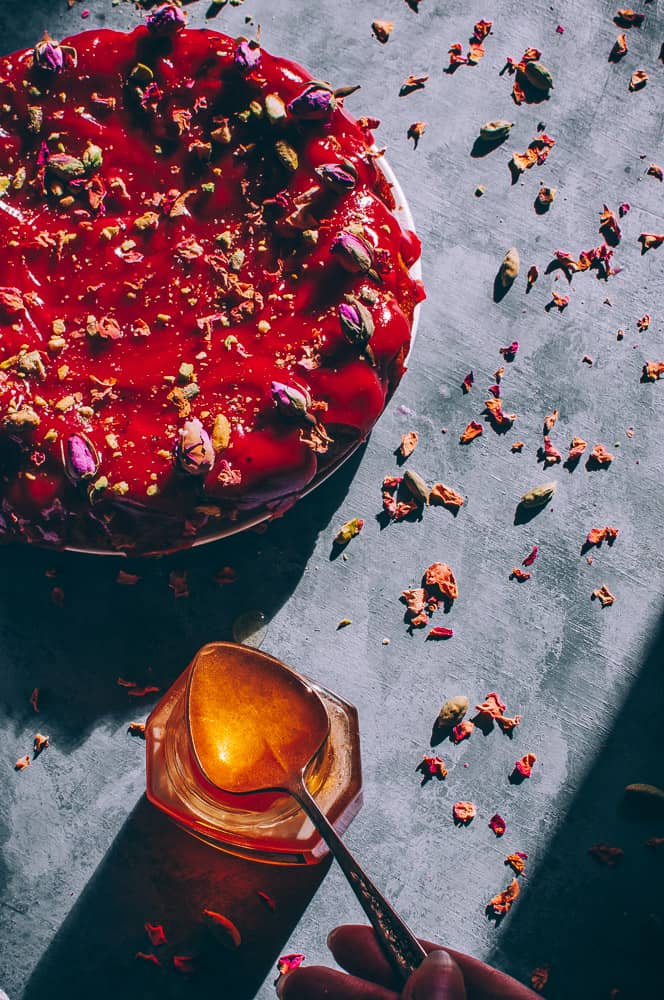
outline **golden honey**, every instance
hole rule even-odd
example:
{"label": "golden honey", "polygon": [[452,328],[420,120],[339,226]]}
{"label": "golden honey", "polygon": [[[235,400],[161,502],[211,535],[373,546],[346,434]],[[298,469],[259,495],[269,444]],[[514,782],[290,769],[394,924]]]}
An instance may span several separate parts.
{"label": "golden honey", "polygon": [[[287,783],[289,760],[310,756],[313,731],[316,751],[306,771],[306,786],[338,831],[343,832],[361,806],[361,774],[357,714],[355,708],[334,694],[307,680],[265,653],[225,643],[212,643],[202,648],[185,671],[159,702],[146,722],[147,797],[190,833],[223,850],[273,863],[315,863],[327,853],[326,846],[306,815],[291,797],[275,790],[246,795],[247,789],[273,789]],[[320,730],[321,709],[303,694],[303,685],[317,693],[325,709],[329,726]]]}

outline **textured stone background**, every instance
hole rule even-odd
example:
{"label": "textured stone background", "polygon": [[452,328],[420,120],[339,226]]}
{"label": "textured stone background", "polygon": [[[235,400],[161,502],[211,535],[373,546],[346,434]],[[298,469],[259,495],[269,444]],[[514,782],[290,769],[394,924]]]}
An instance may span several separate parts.
{"label": "textured stone background", "polygon": [[[664,545],[662,386],[639,384],[642,363],[664,357],[663,249],[639,256],[638,232],[663,230],[663,184],[643,174],[650,160],[663,163],[664,64],[656,58],[664,36],[662,3],[645,3],[646,25],[628,32],[630,52],[619,66],[606,61],[615,37],[614,4],[592,0],[533,4],[424,0],[417,15],[401,0],[248,1],[211,23],[235,35],[261,24],[264,47],[296,59],[335,84],[362,83],[348,108],[383,119],[379,133],[410,200],[424,247],[423,263],[429,294],[410,371],[365,448],[341,473],[266,532],[134,569],[143,577],[136,589],[115,586],[116,561],[11,550],[0,553],[0,723],[3,732],[0,807],[0,984],[12,1000],[81,997],[271,997],[276,955],[303,950],[309,963],[326,960],[325,936],[337,922],[360,920],[360,910],[337,870],[267,869],[213,854],[168,824],[144,800],[143,744],[126,735],[127,722],[148,713],[115,684],[118,674],[168,687],[203,641],[228,637],[236,614],[258,606],[271,620],[265,648],[353,701],[360,710],[366,802],[346,838],[415,931],[486,958],[527,981],[534,965],[551,964],[548,998],[566,998],[661,997],[663,856],[643,847],[646,837],[664,834],[664,822],[634,820],[621,811],[621,790],[628,781],[662,782],[662,561]],[[429,743],[431,724],[445,696],[464,692],[475,702],[495,688],[524,719],[512,741],[496,732],[442,750],[450,771],[447,781],[421,787],[414,768]],[[68,11],[64,0],[5,0],[0,9],[3,50],[29,45],[48,27],[55,36],[90,27],[131,28],[140,18],[132,3],[91,0]],[[416,523],[379,527],[380,481],[396,468],[392,450],[408,429],[418,429],[422,442],[409,463],[423,475],[461,489],[468,501],[456,519],[438,508]],[[624,270],[605,285],[589,273],[577,276],[564,314],[544,312],[552,287],[567,292],[565,279],[543,273],[556,247],[577,252],[597,244],[602,202],[632,204],[615,262]],[[407,633],[399,596],[435,558],[453,565],[461,594],[449,618],[456,636],[441,645]],[[515,338],[522,346],[503,383],[507,409],[519,413],[513,432],[458,446],[458,433],[481,412],[484,388],[501,359],[497,349]],[[561,414],[552,438],[563,451],[576,433],[617,453],[609,471],[542,471],[535,461],[543,416],[556,406]],[[501,66],[529,45],[539,46],[557,82],[549,102],[515,108]],[[522,897],[499,928],[487,922],[484,904],[510,880],[502,858],[515,849],[530,854]],[[214,906],[238,922],[247,943],[237,957],[211,953],[197,923],[201,906]],[[495,21],[483,63],[445,76],[448,44],[466,39],[480,16]],[[541,120],[557,142],[547,162],[511,187],[507,160],[533,138]],[[513,524],[515,503],[524,489],[551,477],[559,483],[554,503],[526,525]],[[170,941],[161,971],[135,961],[146,919],[165,924]],[[480,123],[494,117],[516,122],[509,142],[483,159],[469,156]],[[511,244],[520,248],[524,273],[500,304],[490,294],[498,262]],[[588,564],[579,549],[591,525],[618,525],[619,541]],[[348,546],[348,561],[329,559],[337,526],[353,515],[365,518],[365,531]],[[28,750],[37,725],[53,744],[26,772],[14,774],[13,761]],[[596,864],[586,850],[599,840],[625,848],[623,863],[613,871]],[[514,760],[528,749],[539,756],[533,779],[516,788],[507,782]],[[450,805],[463,797],[475,800],[480,814],[468,830],[453,827]],[[520,587],[507,576],[536,542],[541,550],[530,581]],[[175,601],[166,583],[171,566],[189,569],[191,597]],[[558,198],[548,215],[537,217],[532,204],[540,183],[557,186]],[[168,967],[172,953],[197,955],[197,974],[187,980]],[[410,72],[431,74],[426,90],[399,99],[400,81]],[[392,39],[382,47],[370,35],[375,16],[396,21]],[[238,584],[221,590],[211,580],[228,562],[238,569]],[[603,582],[617,595],[615,606],[602,610],[589,596]],[[645,91],[628,94],[628,76],[640,66],[651,74]],[[253,887],[269,888],[280,906],[272,916],[253,897]],[[429,124],[416,152],[404,135],[415,119]],[[495,810],[507,818],[507,834],[497,841],[486,825]],[[525,269],[533,262],[543,276],[526,298]],[[54,609],[48,596],[55,581],[65,590],[65,608]],[[204,25],[205,1],[189,6],[191,25]],[[463,397],[459,383],[472,368],[477,386]],[[34,686],[42,691],[39,717],[27,705]],[[639,335],[635,322],[648,310],[651,330]],[[509,453],[515,438],[527,442],[521,456]]]}

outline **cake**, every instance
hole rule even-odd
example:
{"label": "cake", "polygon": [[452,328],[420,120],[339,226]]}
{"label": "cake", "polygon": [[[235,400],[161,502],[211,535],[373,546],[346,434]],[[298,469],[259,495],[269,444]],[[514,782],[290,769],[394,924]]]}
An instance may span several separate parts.
{"label": "cake", "polygon": [[351,118],[343,104],[355,87],[333,88],[288,60],[273,57],[255,42],[186,27],[181,9],[165,3],[131,33],[93,29],[58,42],[47,35],[33,48],[0,59],[0,239],[0,536],[60,548],[129,552],[167,552],[285,510],[366,438],[404,372],[415,306],[423,297],[422,285],[408,274],[419,255],[418,237],[401,227],[372,133],[376,120]]}

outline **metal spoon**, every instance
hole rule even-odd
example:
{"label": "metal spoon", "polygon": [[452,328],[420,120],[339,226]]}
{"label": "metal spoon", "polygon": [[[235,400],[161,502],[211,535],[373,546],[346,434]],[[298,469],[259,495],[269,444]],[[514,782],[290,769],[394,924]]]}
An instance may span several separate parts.
{"label": "metal spoon", "polygon": [[[328,845],[375,930],[378,940],[400,979],[405,982],[426,956],[425,951],[404,922],[382,895],[345,845],[308,790],[305,777],[329,734],[329,720],[326,708],[316,692],[306,681],[280,661],[258,650],[220,641],[203,647],[192,664],[187,693],[187,717],[194,758],[207,784],[223,794],[242,795],[282,792],[292,796],[306,813]],[[261,775],[261,788],[256,788],[256,773]]]}

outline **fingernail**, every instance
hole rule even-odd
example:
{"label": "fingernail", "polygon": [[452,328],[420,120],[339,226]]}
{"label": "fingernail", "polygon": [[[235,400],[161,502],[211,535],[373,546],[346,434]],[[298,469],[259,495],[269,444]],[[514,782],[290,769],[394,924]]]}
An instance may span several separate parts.
{"label": "fingernail", "polygon": [[428,966],[433,966],[442,971],[448,968],[452,968],[454,964],[452,959],[448,952],[442,949],[438,949],[429,953],[424,961]]}
{"label": "fingernail", "polygon": [[340,928],[335,928],[328,934],[326,942],[328,949],[332,950],[333,944],[336,936]]}
{"label": "fingernail", "polygon": [[286,981],[288,977],[288,973],[282,974],[276,982],[275,987],[277,995],[280,999],[284,997],[284,992]]}

